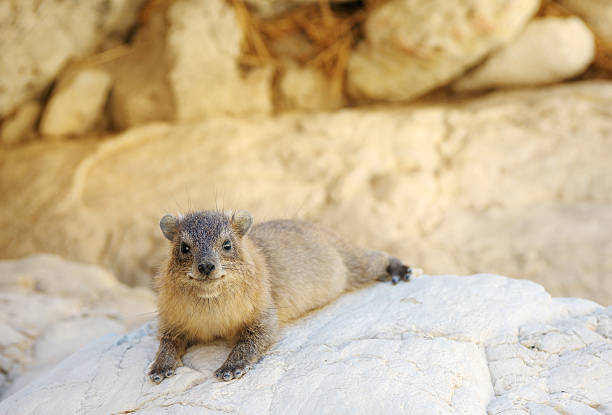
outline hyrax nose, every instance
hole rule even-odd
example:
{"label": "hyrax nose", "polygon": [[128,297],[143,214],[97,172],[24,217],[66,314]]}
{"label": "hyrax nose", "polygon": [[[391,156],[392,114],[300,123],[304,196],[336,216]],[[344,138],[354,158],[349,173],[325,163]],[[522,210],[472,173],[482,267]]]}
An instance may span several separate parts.
{"label": "hyrax nose", "polygon": [[205,262],[207,263],[202,263],[198,265],[198,271],[202,274],[206,276],[207,276],[215,269],[215,265],[209,262]]}

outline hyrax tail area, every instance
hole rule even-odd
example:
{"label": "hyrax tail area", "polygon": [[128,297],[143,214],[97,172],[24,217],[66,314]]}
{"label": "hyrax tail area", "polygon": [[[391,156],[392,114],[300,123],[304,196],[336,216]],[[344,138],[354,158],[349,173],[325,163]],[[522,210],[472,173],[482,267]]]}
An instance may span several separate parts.
{"label": "hyrax tail area", "polygon": [[311,223],[293,220],[278,220],[262,223],[253,227],[250,237],[259,248],[266,259],[270,273],[273,298],[277,307],[279,320],[285,322],[301,316],[311,310],[326,304],[345,291],[361,287],[376,280],[395,278],[409,278],[409,269],[398,260],[385,253],[357,248],[329,229]]}
{"label": "hyrax tail area", "polygon": [[403,264],[399,259],[395,258],[384,252],[355,248],[353,248],[342,253],[346,264],[349,271],[347,281],[349,290],[359,288],[375,280],[381,281],[390,280],[395,284],[402,280],[409,281],[412,273],[411,267]]}

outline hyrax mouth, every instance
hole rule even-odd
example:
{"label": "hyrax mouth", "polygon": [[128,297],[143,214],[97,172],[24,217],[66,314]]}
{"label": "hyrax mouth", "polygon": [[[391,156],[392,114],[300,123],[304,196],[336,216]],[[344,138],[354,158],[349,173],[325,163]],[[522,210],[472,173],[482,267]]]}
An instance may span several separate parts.
{"label": "hyrax mouth", "polygon": [[186,276],[191,280],[193,281],[206,283],[210,283],[221,280],[225,277],[225,273],[213,276],[202,276],[189,271],[190,272],[186,272]]}

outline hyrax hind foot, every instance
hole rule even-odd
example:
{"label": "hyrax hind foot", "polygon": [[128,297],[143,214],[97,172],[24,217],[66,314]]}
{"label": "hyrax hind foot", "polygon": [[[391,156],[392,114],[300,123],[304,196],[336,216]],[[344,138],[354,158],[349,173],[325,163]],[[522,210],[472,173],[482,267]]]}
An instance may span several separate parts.
{"label": "hyrax hind foot", "polygon": [[396,258],[391,258],[388,265],[387,270],[388,274],[391,276],[391,280],[394,285],[398,283],[400,280],[409,281],[411,277],[412,273],[412,269],[408,266],[403,264],[401,261]]}

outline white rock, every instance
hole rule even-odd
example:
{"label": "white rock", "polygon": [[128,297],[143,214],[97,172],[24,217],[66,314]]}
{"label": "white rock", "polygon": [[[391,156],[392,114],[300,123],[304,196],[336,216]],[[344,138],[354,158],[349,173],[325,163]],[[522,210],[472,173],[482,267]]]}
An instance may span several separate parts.
{"label": "white rock", "polygon": [[0,394],[10,394],[24,386],[68,355],[94,339],[109,333],[123,333],[148,320],[155,309],[153,294],[145,288],[129,288],[118,282],[113,275],[96,266],[72,263],[50,255],[36,255],[21,260],[9,261],[0,261],[0,357],[0,371],[6,375],[0,384]]}
{"label": "white rock", "polygon": [[596,33],[609,40],[612,39],[612,3],[608,0],[557,0],[560,4],[583,17]]}
{"label": "white rock", "polygon": [[41,134],[54,136],[73,135],[83,134],[89,131],[101,120],[112,82],[110,75],[104,71],[87,69],[78,72],[61,80],[46,107],[40,125]]}
{"label": "white rock", "polygon": [[452,80],[493,50],[510,40],[518,34],[539,6],[539,0],[438,0],[434,1],[408,0],[394,0],[384,4],[372,12],[365,24],[365,40],[360,43],[351,55],[348,66],[347,79],[349,91],[353,96],[388,101],[406,101],[424,94]]}
{"label": "white rock", "polygon": [[168,21],[167,46],[174,63],[170,70],[169,77],[176,104],[176,117],[180,120],[196,120],[225,114],[240,115],[254,113],[268,113],[272,110],[271,93],[272,67],[254,70],[244,76],[239,72],[238,63],[242,34],[233,8],[223,0],[182,0],[173,3],[169,8],[167,16]]}
{"label": "white rock", "polygon": [[595,39],[588,27],[578,17],[560,18],[549,17],[531,21],[518,37],[488,58],[486,62],[473,71],[457,81],[452,87],[457,91],[469,91],[489,88],[527,86],[556,82],[579,75],[589,66],[595,56]]}
{"label": "white rock", "polygon": [[98,0],[69,2],[58,0],[5,0],[0,3],[0,78],[0,119],[24,103],[39,96],[71,58],[85,55],[94,51],[109,37],[122,37],[135,20],[136,15],[144,0]]}
{"label": "white rock", "polygon": [[[44,376],[0,403],[0,412],[25,414],[82,412],[90,414],[131,413],[139,414],[229,412],[249,414],[306,413],[352,414],[357,413],[472,414],[493,413],[552,413],[546,408],[565,408],[569,413],[608,403],[612,389],[612,340],[598,335],[585,323],[609,312],[596,304],[579,300],[554,300],[539,286],[530,282],[489,275],[468,277],[443,276],[418,278],[407,284],[380,284],[342,297],[330,305],[284,328],[280,339],[244,378],[226,383],[217,381],[212,374],[231,349],[223,343],[195,346],[189,349],[176,375],[155,386],[145,375],[158,347],[154,325],[149,324],[126,336],[106,336],[69,357]],[[565,348],[562,343],[556,352],[545,352],[524,345],[523,327],[529,327],[530,339],[535,341],[554,333],[589,341],[577,348]],[[505,381],[508,388],[495,393],[493,386]],[[588,339],[574,330],[578,328],[590,332]],[[505,371],[494,369],[505,363]]]}
{"label": "white rock", "polygon": [[21,106],[13,116],[8,118],[3,121],[0,133],[0,138],[3,143],[8,144],[14,144],[26,140],[34,133],[36,121],[37,121],[41,111],[41,105],[36,101],[30,101]]}

